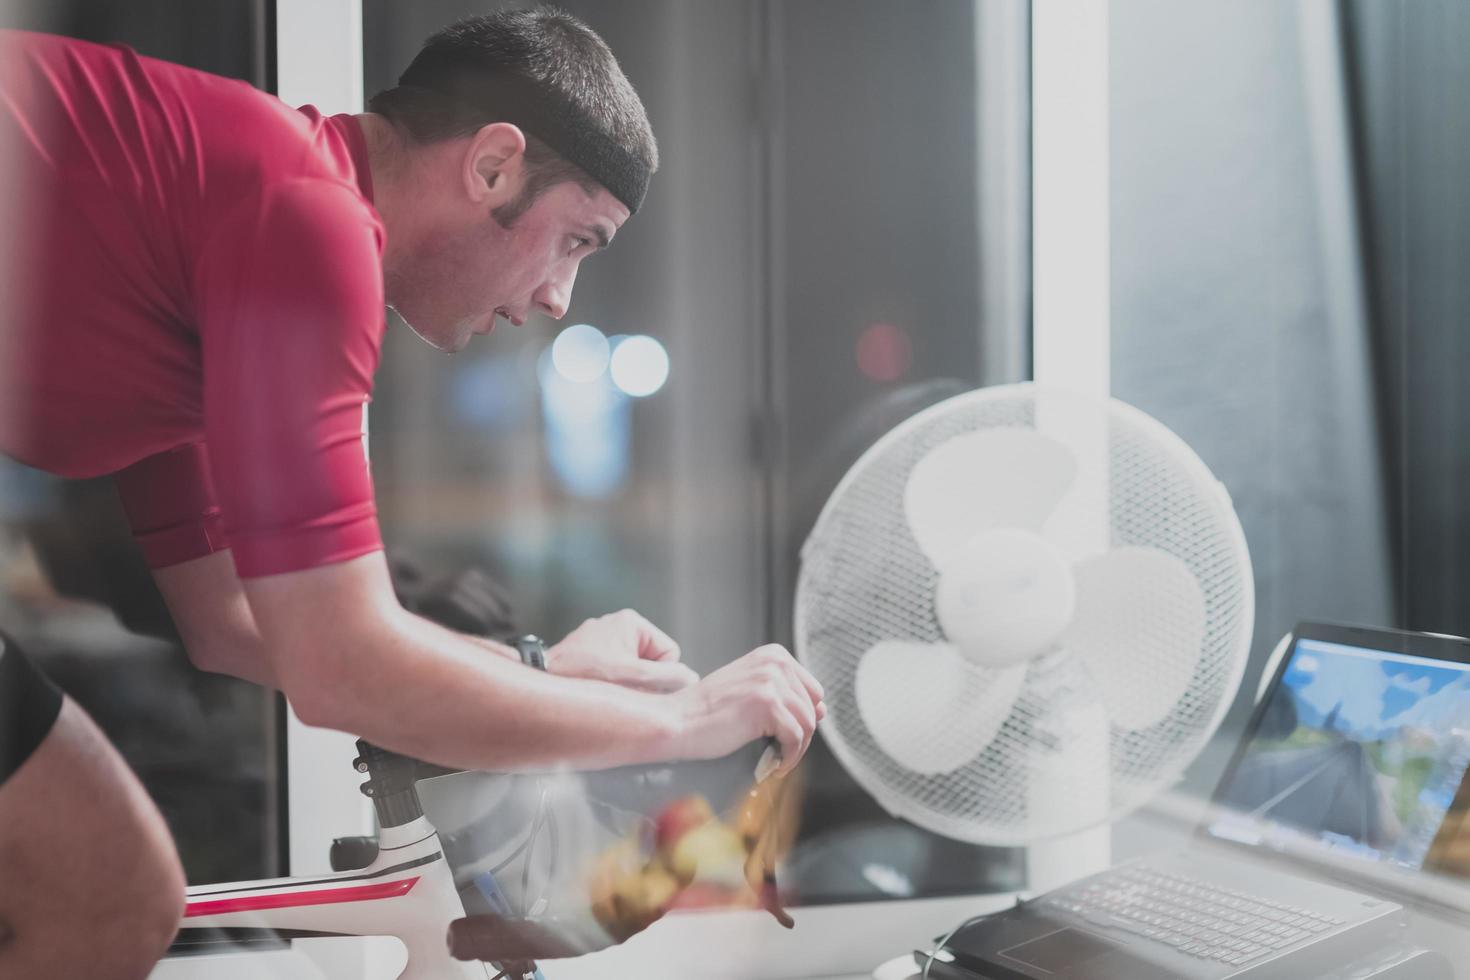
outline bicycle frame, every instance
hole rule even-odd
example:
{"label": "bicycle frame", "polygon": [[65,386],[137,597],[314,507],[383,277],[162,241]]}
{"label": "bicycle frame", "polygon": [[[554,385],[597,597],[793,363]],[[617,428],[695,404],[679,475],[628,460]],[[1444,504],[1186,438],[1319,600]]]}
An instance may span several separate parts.
{"label": "bicycle frame", "polygon": [[305,938],[327,936],[393,936],[404,942],[409,958],[399,980],[452,977],[485,980],[490,976],[484,964],[460,962],[449,957],[445,936],[450,921],[466,914],[434,828],[424,816],[410,823],[382,830],[378,858],[364,869],[315,878],[286,878],[190,888],[176,948],[189,948],[198,942],[245,941],[264,932],[277,938]]}
{"label": "bicycle frame", "polygon": [[356,768],[370,777],[361,790],[374,801],[381,827],[377,857],[364,868],[316,877],[283,878],[197,886],[187,889],[186,909],[171,954],[207,952],[210,945],[227,944],[234,948],[288,939],[339,936],[393,936],[404,942],[409,958],[398,980],[424,980],[446,978],[485,980],[499,971],[484,963],[457,961],[449,955],[446,938],[449,922],[466,914],[437,832],[425,816],[414,785],[418,778],[454,772],[400,757],[360,741]]}

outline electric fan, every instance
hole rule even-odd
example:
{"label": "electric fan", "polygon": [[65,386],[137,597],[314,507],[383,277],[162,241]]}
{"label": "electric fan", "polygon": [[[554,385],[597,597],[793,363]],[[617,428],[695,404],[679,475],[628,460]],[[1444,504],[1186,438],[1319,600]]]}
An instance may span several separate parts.
{"label": "electric fan", "polygon": [[825,686],[828,711],[821,730],[842,764],[890,813],[952,838],[991,845],[1025,845],[1102,825],[1138,807],[1179,775],[1216,729],[1241,679],[1249,649],[1255,603],[1250,563],[1241,528],[1224,489],[1194,452],[1162,424],[1122,402],[1020,384],[983,389],[950,398],[901,423],[868,450],[835,488],[804,546],[795,607],[795,653]]}

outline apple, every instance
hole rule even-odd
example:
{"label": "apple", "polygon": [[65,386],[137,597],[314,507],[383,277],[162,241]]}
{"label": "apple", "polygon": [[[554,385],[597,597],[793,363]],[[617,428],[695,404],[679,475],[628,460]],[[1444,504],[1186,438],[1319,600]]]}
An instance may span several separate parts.
{"label": "apple", "polygon": [[710,821],[684,834],[666,855],[667,865],[678,880],[686,884],[697,879],[708,882],[739,885],[744,883],[743,865],[746,859],[746,851],[738,835],[726,825],[718,821]]}
{"label": "apple", "polygon": [[672,849],[679,840],[692,830],[713,820],[714,814],[709,804],[702,796],[694,795],[675,800],[664,807],[655,819],[655,845],[660,850]]}
{"label": "apple", "polygon": [[670,873],[657,868],[649,868],[644,872],[643,881],[642,908],[650,921],[660,918],[671,906],[680,889],[680,884]]}

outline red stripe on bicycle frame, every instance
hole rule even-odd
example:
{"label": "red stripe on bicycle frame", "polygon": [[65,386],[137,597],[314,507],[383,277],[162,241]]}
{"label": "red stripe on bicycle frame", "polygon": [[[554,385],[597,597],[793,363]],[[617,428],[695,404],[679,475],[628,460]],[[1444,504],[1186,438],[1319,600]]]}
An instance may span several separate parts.
{"label": "red stripe on bicycle frame", "polygon": [[399,897],[407,894],[420,879],[416,877],[368,885],[239,897],[190,903],[186,904],[185,918],[234,912],[253,911],[354,902]]}

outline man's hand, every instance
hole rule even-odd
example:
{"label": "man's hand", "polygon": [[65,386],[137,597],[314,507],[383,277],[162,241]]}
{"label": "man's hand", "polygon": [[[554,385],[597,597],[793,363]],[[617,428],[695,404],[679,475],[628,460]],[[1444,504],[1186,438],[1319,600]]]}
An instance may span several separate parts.
{"label": "man's hand", "polygon": [[627,609],[586,621],[559,643],[547,650],[547,670],[555,674],[599,680],[653,692],[671,692],[687,688],[699,679],[695,672],[679,662],[680,652],[678,645],[662,631],[633,610]]}
{"label": "man's hand", "polygon": [[676,695],[683,709],[682,740],[677,757],[688,759],[716,758],[727,754],[761,737],[774,737],[781,747],[781,773],[792,771],[808,748],[817,724],[826,714],[823,689],[812,674],[779,645],[773,644],[758,648],[714,672]]}

